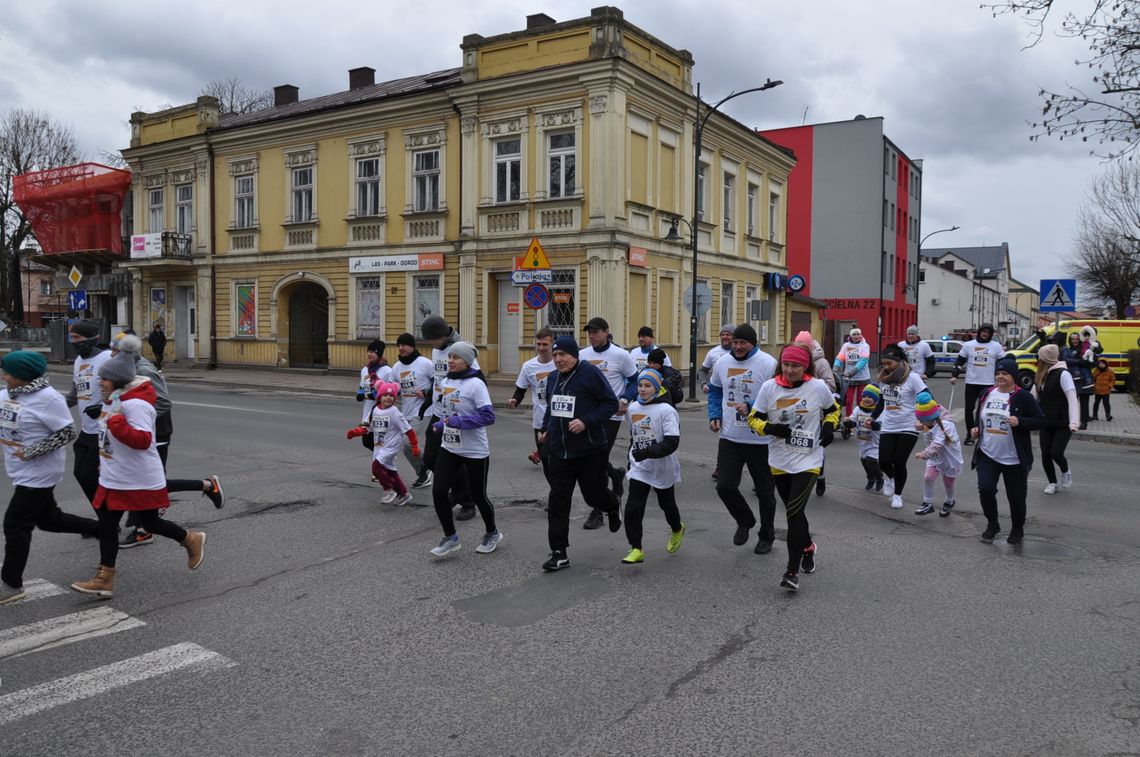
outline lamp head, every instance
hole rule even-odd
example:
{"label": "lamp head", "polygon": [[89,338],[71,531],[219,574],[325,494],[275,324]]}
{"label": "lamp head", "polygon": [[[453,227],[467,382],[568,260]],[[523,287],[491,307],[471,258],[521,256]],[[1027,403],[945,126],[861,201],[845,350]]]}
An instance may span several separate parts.
{"label": "lamp head", "polygon": [[682,240],[678,227],[679,219],[675,217],[671,219],[671,225],[663,241],[677,242]]}

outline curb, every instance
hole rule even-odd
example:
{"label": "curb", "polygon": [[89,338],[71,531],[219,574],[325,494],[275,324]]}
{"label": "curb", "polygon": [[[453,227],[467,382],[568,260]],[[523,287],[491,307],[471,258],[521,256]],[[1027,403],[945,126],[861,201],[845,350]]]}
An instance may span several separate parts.
{"label": "curb", "polygon": [[1140,436],[1135,435],[1129,436],[1115,436],[1107,434],[1082,432],[1074,432],[1072,436],[1073,440],[1087,441],[1128,446],[1140,446]]}

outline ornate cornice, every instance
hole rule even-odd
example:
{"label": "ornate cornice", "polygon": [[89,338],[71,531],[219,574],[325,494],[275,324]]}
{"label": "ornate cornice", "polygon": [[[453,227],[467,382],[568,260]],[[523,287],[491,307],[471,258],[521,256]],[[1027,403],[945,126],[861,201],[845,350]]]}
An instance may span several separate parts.
{"label": "ornate cornice", "polygon": [[236,159],[231,159],[229,163],[229,174],[232,176],[251,174],[257,173],[259,164],[256,156]]}
{"label": "ornate cornice", "polygon": [[383,156],[386,152],[386,136],[379,136],[379,137],[363,140],[349,142],[349,155],[353,158]]}
{"label": "ornate cornice", "polygon": [[405,147],[409,150],[440,147],[446,144],[446,135],[444,129],[440,128],[425,131],[410,133],[405,136]]}
{"label": "ornate cornice", "polygon": [[290,168],[301,167],[314,165],[317,161],[317,151],[316,146],[311,146],[298,150],[286,151],[284,155],[286,168]]}

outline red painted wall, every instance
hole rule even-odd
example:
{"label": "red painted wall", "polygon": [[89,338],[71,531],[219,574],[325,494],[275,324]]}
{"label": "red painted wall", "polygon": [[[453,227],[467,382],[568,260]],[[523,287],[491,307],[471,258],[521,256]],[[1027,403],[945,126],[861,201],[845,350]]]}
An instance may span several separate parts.
{"label": "red painted wall", "polygon": [[[789,276],[799,274],[808,282],[802,294],[811,295],[811,256],[813,157],[813,126],[804,126],[760,132],[762,135],[779,145],[793,150],[797,163],[790,172],[784,200],[787,209],[786,258]],[[767,197],[760,202],[761,212],[767,214]]]}

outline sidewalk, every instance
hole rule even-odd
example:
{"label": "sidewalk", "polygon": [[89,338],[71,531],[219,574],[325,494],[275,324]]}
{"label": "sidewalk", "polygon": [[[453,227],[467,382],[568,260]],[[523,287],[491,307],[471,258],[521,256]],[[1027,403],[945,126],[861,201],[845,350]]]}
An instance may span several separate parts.
{"label": "sidewalk", "polygon": [[[1113,393],[1111,397],[1113,413],[1113,422],[1106,422],[1102,407],[1099,421],[1089,421],[1087,430],[1074,432],[1073,439],[1140,446],[1140,406],[1130,394]],[[1090,412],[1093,401],[1090,397]]]}

